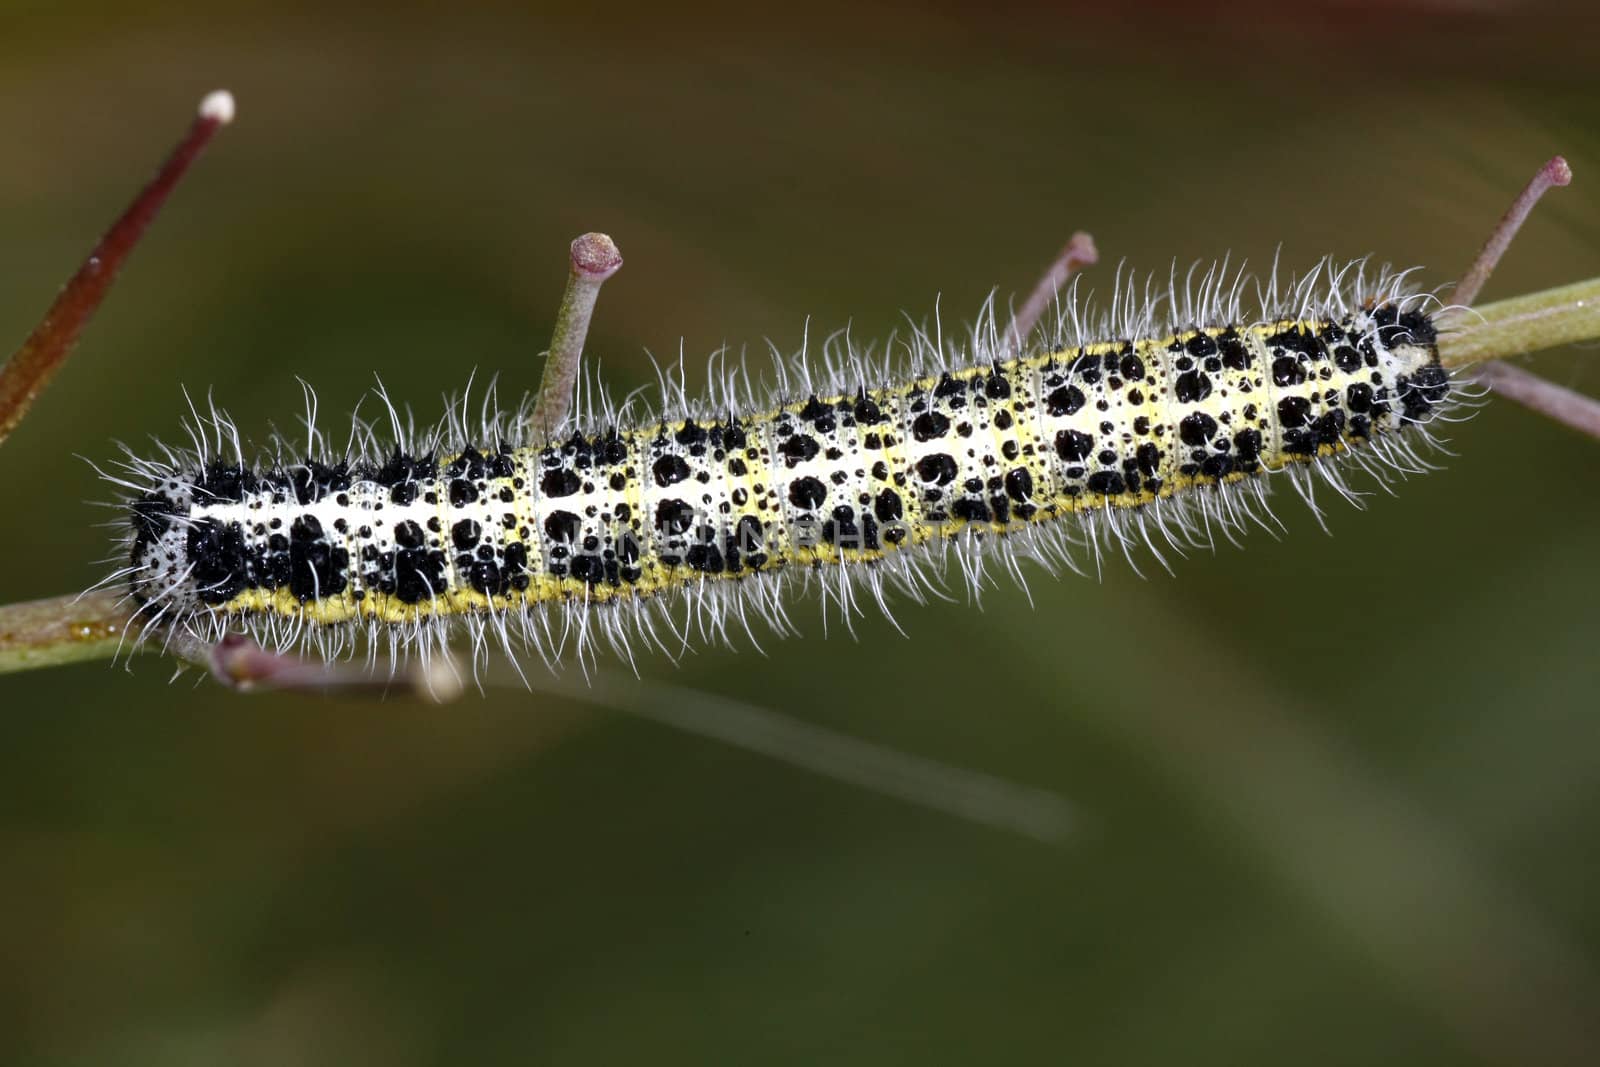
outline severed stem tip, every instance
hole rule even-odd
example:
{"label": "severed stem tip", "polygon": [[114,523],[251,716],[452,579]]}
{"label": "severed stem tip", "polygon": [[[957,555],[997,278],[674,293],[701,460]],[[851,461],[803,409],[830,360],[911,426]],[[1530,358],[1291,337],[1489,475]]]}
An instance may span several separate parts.
{"label": "severed stem tip", "polygon": [[601,233],[586,233],[573,241],[571,245],[571,262],[573,271],[583,277],[597,282],[606,280],[618,271],[624,264],[619,248],[608,235]]}
{"label": "severed stem tip", "polygon": [[1071,237],[1063,252],[1064,258],[1071,259],[1076,266],[1086,266],[1098,263],[1099,257],[1098,251],[1091,234],[1083,231],[1077,231]]}
{"label": "severed stem tip", "polygon": [[236,103],[232,93],[225,89],[211,92],[202,99],[198,109],[199,116],[203,119],[214,121],[219,125],[226,125],[231,123],[236,113]]}
{"label": "severed stem tip", "polygon": [[1556,186],[1565,186],[1571,183],[1572,173],[1570,166],[1564,157],[1558,155],[1551,158],[1541,170],[1551,185]]}

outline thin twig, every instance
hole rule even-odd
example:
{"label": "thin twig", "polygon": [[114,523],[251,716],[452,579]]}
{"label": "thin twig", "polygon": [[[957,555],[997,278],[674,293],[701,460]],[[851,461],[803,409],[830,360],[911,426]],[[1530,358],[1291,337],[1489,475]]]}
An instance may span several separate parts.
{"label": "thin twig", "polygon": [[1471,376],[1497,392],[1557,422],[1593,437],[1600,438],[1600,401],[1549,381],[1520,367],[1498,361],[1491,361],[1476,369]]}
{"label": "thin twig", "polygon": [[214,681],[237,692],[290,691],[328,695],[382,698],[390,697],[411,698],[433,703],[447,703],[459,698],[465,689],[460,669],[452,656],[439,654],[412,661],[388,676],[354,663],[314,660],[267,650],[241,634],[229,634],[213,646],[181,632],[173,636],[167,651],[207,671]]}
{"label": "thin twig", "polygon": [[1060,254],[1037,283],[1020,311],[1016,313],[1008,327],[1007,336],[1015,349],[1021,349],[1025,340],[1030,336],[1044,313],[1055,300],[1060,289],[1072,275],[1083,268],[1098,262],[1098,253],[1091,235],[1080,231],[1073,234]]}
{"label": "thin twig", "polygon": [[1457,285],[1450,298],[1449,303],[1468,306],[1472,304],[1537,202],[1552,187],[1568,185],[1572,178],[1571,168],[1563,157],[1557,155],[1545,163],[1513,202],[1493,231],[1471,266]]}
{"label": "thin twig", "polygon": [[358,666],[318,662],[270,652],[239,635],[231,635],[216,645],[207,645],[181,632],[167,640],[140,644],[137,638],[141,623],[133,617],[133,606],[124,592],[108,589],[77,596],[65,596],[0,606],[0,674],[92,661],[159,649],[206,671],[218,682],[239,692],[290,689],[349,695],[407,696],[439,703],[456,699],[464,689],[459,669],[451,658],[437,655],[424,662],[416,661],[392,677],[379,677]]}
{"label": "thin twig", "polygon": [[567,285],[559,310],[534,409],[529,420],[530,429],[537,440],[547,440],[565,420],[570,412],[585,339],[601,285],[622,267],[623,261],[615,243],[606,234],[588,233],[574,240],[571,246],[571,267]]}
{"label": "thin twig", "polygon": [[234,99],[224,90],[206,96],[189,131],[158,172],[105,234],[58,296],[32,334],[0,369],[0,443],[8,437],[70,354],[82,330],[103,301],[118,272],[163,204],[218,129],[230,122],[235,112]]}

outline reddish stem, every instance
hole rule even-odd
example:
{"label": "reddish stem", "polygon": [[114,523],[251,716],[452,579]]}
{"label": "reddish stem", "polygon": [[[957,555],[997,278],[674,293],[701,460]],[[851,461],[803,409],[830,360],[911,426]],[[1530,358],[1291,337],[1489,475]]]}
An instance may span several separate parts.
{"label": "reddish stem", "polygon": [[1007,337],[1012,345],[1020,349],[1067,280],[1076,272],[1098,262],[1098,253],[1091,235],[1081,231],[1073,234],[1060,254],[1036,285],[1020,311],[1014,315],[1007,332]]}
{"label": "reddish stem", "polygon": [[229,634],[216,644],[208,647],[183,634],[172,646],[180,656],[208,669],[215,680],[231,689],[242,692],[273,690],[359,696],[409,695],[437,703],[451,702],[462,694],[462,680],[455,664],[446,654],[437,654],[425,662],[413,662],[403,671],[386,677],[350,664],[312,660],[268,651],[240,634]]}
{"label": "reddish stem", "polygon": [[1600,401],[1553,383],[1523,368],[1499,361],[1491,361],[1475,369],[1473,377],[1496,391],[1555,421],[1594,438],[1600,438]]}
{"label": "reddish stem", "polygon": [[29,338],[0,369],[0,441],[4,441],[25,416],[32,403],[68,357],[85,325],[98,309],[119,270],[177,184],[219,128],[231,121],[234,110],[233,97],[223,91],[207,95],[191,128],[154,177],[104,235],[57,297]]}
{"label": "reddish stem", "polygon": [[1498,223],[1471,266],[1456,287],[1450,298],[1451,303],[1469,307],[1473,303],[1518,231],[1542,196],[1552,187],[1569,185],[1572,177],[1570,166],[1562,156],[1555,156],[1546,162],[1525,187]]}

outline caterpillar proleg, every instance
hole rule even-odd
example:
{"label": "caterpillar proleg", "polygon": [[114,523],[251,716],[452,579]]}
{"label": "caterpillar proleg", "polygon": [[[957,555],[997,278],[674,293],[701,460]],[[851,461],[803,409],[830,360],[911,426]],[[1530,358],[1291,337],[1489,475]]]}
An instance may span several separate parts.
{"label": "caterpillar proleg", "polygon": [[134,598],[146,634],[178,630],[210,643],[240,629],[268,649],[399,660],[445,648],[458,629],[470,634],[476,658],[495,645],[547,659],[609,645],[628,658],[643,644],[673,655],[694,638],[789,629],[784,606],[793,587],[816,584],[850,616],[867,599],[888,609],[894,592],[919,597],[953,569],[976,591],[996,567],[1019,574],[1024,559],[1079,569],[1109,546],[1164,557],[1265,519],[1269,483],[1286,477],[1311,501],[1317,480],[1350,497],[1344,475],[1352,466],[1378,476],[1423,469],[1430,426],[1460,399],[1437,356],[1437,298],[1409,287],[1406,273],[1324,261],[1299,280],[1254,279],[1223,264],[1158,288],[1121,277],[1103,314],[1073,290],[1022,344],[997,326],[992,302],[959,341],[945,340],[940,325],[915,329],[878,361],[840,335],[776,363],[774,384],[756,385],[745,367],[713,375],[709,393],[692,400],[682,382],[665,379],[660,407],[647,412],[588,388],[584,409],[542,440],[528,428],[532,400],[502,408],[492,387],[475,412],[462,400],[438,426],[418,433],[379,387],[385,414],[376,427],[356,418],[331,447],[308,399],[307,438],[252,455],[226,413],[194,414],[187,447],[125,454],[111,478],[127,493],[122,566],[110,577]]}

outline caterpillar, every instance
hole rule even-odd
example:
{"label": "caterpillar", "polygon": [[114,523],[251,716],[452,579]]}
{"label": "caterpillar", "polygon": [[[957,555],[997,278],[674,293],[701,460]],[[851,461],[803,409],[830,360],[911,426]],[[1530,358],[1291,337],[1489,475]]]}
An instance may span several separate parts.
{"label": "caterpillar", "polygon": [[998,329],[992,299],[960,341],[945,341],[941,327],[913,328],[888,359],[874,359],[841,336],[775,364],[775,385],[753,385],[747,368],[715,374],[704,398],[665,377],[657,411],[588,389],[585,410],[545,440],[528,430],[529,402],[502,411],[492,387],[475,417],[461,400],[438,426],[418,432],[380,387],[385,432],[356,417],[344,450],[328,448],[308,392],[307,439],[250,456],[226,412],[191,413],[189,447],[140,456],[128,448],[110,477],[125,494],[119,568],[106,581],[126,587],[146,634],[178,628],[210,643],[240,629],[269,649],[398,659],[442,649],[464,628],[478,659],[490,645],[556,660],[572,644],[581,658],[603,643],[631,658],[638,637],[672,655],[697,635],[724,640],[756,619],[784,633],[789,590],[814,582],[850,616],[867,597],[889,611],[891,590],[922,597],[953,564],[974,591],[996,563],[1017,574],[1024,558],[1081,570],[1080,551],[1143,546],[1159,558],[1263,520],[1270,482],[1287,476],[1313,506],[1317,479],[1350,497],[1343,474],[1353,466],[1381,478],[1423,468],[1430,424],[1458,407],[1463,394],[1438,361],[1438,299],[1409,285],[1409,273],[1327,261],[1284,286],[1273,271],[1246,308],[1251,276],[1222,264],[1157,289],[1120,276],[1106,312],[1071,291],[1026,341]]}

